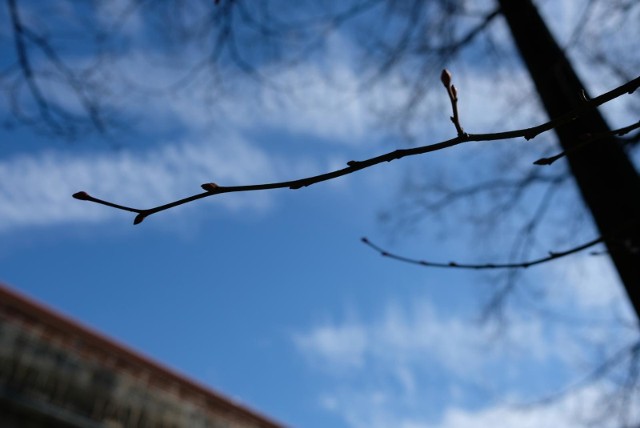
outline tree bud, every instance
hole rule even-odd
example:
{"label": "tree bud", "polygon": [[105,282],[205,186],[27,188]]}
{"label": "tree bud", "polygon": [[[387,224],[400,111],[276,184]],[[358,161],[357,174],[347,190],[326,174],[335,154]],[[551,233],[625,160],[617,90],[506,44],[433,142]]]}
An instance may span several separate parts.
{"label": "tree bud", "polygon": [[83,191],[82,191],[75,193],[71,196],[74,198],[80,200],[90,200],[91,198],[91,196],[87,193]]}
{"label": "tree bud", "polygon": [[446,88],[450,88],[448,87],[451,85],[452,77],[451,73],[446,69],[443,69],[442,73],[441,74],[441,81]]}

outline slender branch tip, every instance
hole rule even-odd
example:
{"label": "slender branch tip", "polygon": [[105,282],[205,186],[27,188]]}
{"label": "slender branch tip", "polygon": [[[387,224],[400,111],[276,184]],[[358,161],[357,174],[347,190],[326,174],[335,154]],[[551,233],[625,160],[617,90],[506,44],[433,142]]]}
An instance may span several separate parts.
{"label": "slender branch tip", "polygon": [[551,163],[550,159],[548,158],[541,158],[533,162],[534,165],[550,165]]}
{"label": "slender branch tip", "polygon": [[84,191],[80,191],[73,194],[72,197],[79,200],[90,200],[94,199],[86,192]]}

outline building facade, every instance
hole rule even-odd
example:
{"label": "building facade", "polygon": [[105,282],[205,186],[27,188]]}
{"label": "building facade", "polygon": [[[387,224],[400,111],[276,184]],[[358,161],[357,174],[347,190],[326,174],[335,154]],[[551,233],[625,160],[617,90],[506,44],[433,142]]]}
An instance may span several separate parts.
{"label": "building facade", "polygon": [[119,427],[198,428],[278,428],[283,426],[154,362],[147,358],[23,296],[0,284],[0,428],[77,427],[115,428]]}

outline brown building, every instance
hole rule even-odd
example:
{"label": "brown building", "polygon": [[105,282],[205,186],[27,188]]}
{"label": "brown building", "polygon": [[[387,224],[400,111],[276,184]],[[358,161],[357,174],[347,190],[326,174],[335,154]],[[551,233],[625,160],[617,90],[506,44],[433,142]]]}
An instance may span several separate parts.
{"label": "brown building", "polygon": [[276,428],[282,425],[226,398],[73,321],[19,294],[0,284],[0,428],[59,427],[136,427],[195,428],[199,427],[220,428]]}

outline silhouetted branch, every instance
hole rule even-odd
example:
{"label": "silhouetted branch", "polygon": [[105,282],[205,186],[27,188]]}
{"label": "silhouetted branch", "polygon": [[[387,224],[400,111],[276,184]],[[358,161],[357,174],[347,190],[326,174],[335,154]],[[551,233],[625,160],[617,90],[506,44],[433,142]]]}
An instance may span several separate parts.
{"label": "silhouetted branch", "polygon": [[507,269],[528,268],[532,266],[541,264],[573,254],[594,246],[605,241],[601,237],[565,251],[557,252],[549,252],[548,256],[521,262],[511,263],[461,263],[453,261],[449,262],[433,262],[401,256],[387,251],[363,237],[361,241],[366,245],[378,252],[382,256],[403,262],[428,267],[477,270],[500,269]]}
{"label": "silhouetted branch", "polygon": [[636,129],[640,129],[640,120],[634,124],[611,131],[594,134],[584,134],[581,141],[570,150],[561,152],[553,156],[539,159],[534,162],[535,165],[550,165],[559,159],[565,156],[569,153],[572,153],[579,150],[588,144],[598,140],[612,136],[623,136]]}
{"label": "silhouetted branch", "polygon": [[[522,227],[517,239],[513,242],[511,253],[511,260],[520,260],[529,258],[536,231],[551,206],[551,202],[558,189],[557,185],[563,181],[566,177],[559,177],[556,181],[551,181],[542,196],[537,207],[529,218]],[[502,310],[507,300],[517,287],[518,283],[518,276],[522,270],[511,269],[506,272],[504,285],[500,286],[490,299],[484,306],[482,319],[487,319],[491,316],[502,315]],[[548,260],[541,260],[540,263],[551,260],[558,257],[555,257]],[[517,266],[525,268],[532,265]],[[577,248],[576,252],[583,250]],[[550,252],[550,257],[554,254]]]}
{"label": "silhouetted branch", "polygon": [[425,219],[425,213],[436,215],[449,208],[462,203],[472,204],[480,198],[484,198],[489,204],[482,204],[485,209],[480,210],[474,207],[472,216],[473,220],[487,225],[500,223],[501,218],[518,208],[529,192],[542,186],[558,186],[567,181],[570,176],[568,172],[541,168],[530,168],[518,177],[506,177],[502,176],[486,180],[475,179],[469,185],[461,185],[446,179],[434,178],[425,180],[420,173],[420,182],[416,182],[413,178],[407,177],[403,187],[402,199],[398,205],[393,209],[394,213],[386,212],[382,213],[381,219],[388,220],[393,216],[395,220],[395,227],[402,227],[408,225],[413,225]]}
{"label": "silhouetted branch", "polygon": [[485,15],[479,24],[474,27],[463,36],[449,45],[441,46],[435,46],[423,45],[418,47],[417,52],[422,54],[434,51],[442,53],[450,56],[454,54],[462,48],[470,43],[476,36],[484,31],[493,20],[495,18],[500,15],[500,8],[496,8]]}
{"label": "silhouetted branch", "polygon": [[[21,75],[22,79],[18,78],[8,91],[13,113],[18,120],[31,125],[38,125],[38,121],[48,130],[55,134],[75,138],[76,130],[75,122],[82,122],[68,109],[51,97],[47,90],[46,83],[56,77],[66,83],[87,115],[88,121],[92,127],[102,133],[106,130],[100,103],[91,89],[92,82],[80,73],[73,70],[60,56],[52,44],[51,37],[42,35],[23,21],[17,0],[7,0],[13,37],[13,41],[17,60],[16,68]],[[37,111],[38,118],[33,118],[20,107],[19,90],[24,82]],[[32,58],[35,54],[31,50],[41,53],[47,61],[57,72],[50,75],[42,71],[43,65],[35,65]],[[10,74],[1,77],[6,79]]]}
{"label": "silhouetted branch", "polygon": [[16,0],[8,0],[7,4],[10,12],[11,21],[14,37],[14,43],[18,59],[18,63],[32,96],[44,121],[53,129],[60,132],[60,125],[51,117],[50,106],[42,92],[42,91],[36,80],[29,56],[28,57],[26,44],[24,39],[25,35],[25,28],[21,20]]}
{"label": "silhouetted branch", "polygon": [[535,138],[539,134],[573,121],[584,112],[608,102],[627,93],[633,93],[640,85],[640,76],[633,80],[595,98],[586,101],[577,108],[559,117],[536,126],[532,127],[509,131],[483,134],[463,134],[451,139],[428,145],[404,149],[400,149],[361,161],[349,161],[346,168],[314,176],[294,180],[261,184],[234,186],[220,186],[214,183],[206,183],[201,186],[206,192],[197,194],[149,209],[141,209],[124,206],[93,197],[84,191],[73,194],[74,198],[104,205],[138,214],[134,220],[134,224],[139,224],[148,216],[162,211],[207,197],[225,193],[267,190],[285,188],[295,190],[350,174],[385,162],[389,162],[406,157],[419,155],[446,149],[463,143],[512,139],[523,137],[528,140]]}
{"label": "silhouetted branch", "polygon": [[636,132],[635,134],[627,137],[619,138],[620,141],[625,145],[629,146],[633,146],[640,142],[640,132]]}
{"label": "silhouetted branch", "polygon": [[638,356],[640,355],[640,341],[635,341],[626,345],[615,352],[599,364],[581,379],[563,390],[534,401],[517,406],[524,409],[551,403],[603,378],[622,363],[625,359],[629,360],[628,376],[627,379],[632,385],[624,385],[623,392],[629,393],[631,389],[637,385]]}

